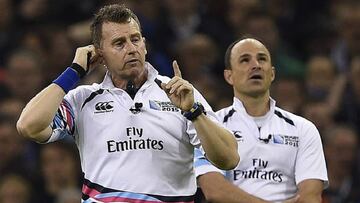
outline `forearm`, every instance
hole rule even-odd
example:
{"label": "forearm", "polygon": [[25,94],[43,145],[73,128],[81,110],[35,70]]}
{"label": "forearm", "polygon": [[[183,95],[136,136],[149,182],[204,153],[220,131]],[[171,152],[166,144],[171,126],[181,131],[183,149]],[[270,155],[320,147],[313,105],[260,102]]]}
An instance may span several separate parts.
{"label": "forearm", "polygon": [[323,189],[324,186],[322,181],[321,180],[313,179],[309,179],[301,182],[298,186],[298,194],[300,195],[300,199],[297,201],[300,203],[321,203],[322,199],[321,200],[321,196]]}
{"label": "forearm", "polygon": [[300,197],[298,201],[296,202],[299,203],[321,203],[322,201],[322,200],[321,196],[317,197],[308,197],[302,198],[301,194]]}
{"label": "forearm", "polygon": [[212,121],[203,114],[199,116],[193,122],[194,125],[202,145],[205,151],[207,158],[216,166],[221,169],[228,170],[234,168],[238,163],[240,159],[237,150],[237,143],[232,134],[227,130]]}
{"label": "forearm", "polygon": [[204,194],[207,201],[213,203],[270,203],[266,201],[249,194],[238,187],[234,185],[225,179],[222,174],[215,172],[211,172],[203,175],[197,178],[199,186],[200,186]]}
{"label": "forearm", "polygon": [[51,131],[49,125],[50,125],[65,94],[64,90],[56,84],[51,84],[34,97],[26,106],[22,112],[19,119],[17,123],[17,128],[20,134],[31,139],[41,142],[45,141],[49,138]]}
{"label": "forearm", "polygon": [[39,142],[44,142],[50,137],[52,130],[50,126],[61,103],[66,93],[72,89],[82,77],[84,77],[86,73],[86,67],[90,69],[89,65],[95,67],[98,62],[98,56],[95,52],[95,48],[92,44],[88,46],[77,48],[73,62],[73,64],[68,68],[50,85],[34,97],[26,106],[21,114],[17,124],[17,128],[20,134],[24,136]]}
{"label": "forearm", "polygon": [[[223,193],[220,198],[217,198],[209,199],[208,202],[213,203],[271,203],[268,201],[266,201],[249,194],[249,193],[246,192],[237,187],[237,186],[232,185],[222,192]],[[220,190],[223,188],[219,189]]]}
{"label": "forearm", "polygon": [[321,203],[322,201],[321,193],[316,194],[314,193],[306,193],[298,192],[298,194],[300,197],[298,201],[296,202],[299,203]]}

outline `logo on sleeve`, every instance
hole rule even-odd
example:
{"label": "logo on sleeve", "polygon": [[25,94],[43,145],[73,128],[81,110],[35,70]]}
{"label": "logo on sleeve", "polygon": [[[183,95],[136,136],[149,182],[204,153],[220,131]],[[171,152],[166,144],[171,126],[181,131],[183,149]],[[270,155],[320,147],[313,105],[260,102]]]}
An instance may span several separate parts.
{"label": "logo on sleeve", "polygon": [[175,106],[175,105],[170,102],[164,102],[152,100],[149,100],[150,109],[156,110],[159,111],[163,111],[178,112],[179,110],[180,109]]}
{"label": "logo on sleeve", "polygon": [[95,108],[95,112],[93,113],[102,113],[113,112],[114,106],[112,105],[113,101],[108,101],[106,102],[100,102],[96,103]]}

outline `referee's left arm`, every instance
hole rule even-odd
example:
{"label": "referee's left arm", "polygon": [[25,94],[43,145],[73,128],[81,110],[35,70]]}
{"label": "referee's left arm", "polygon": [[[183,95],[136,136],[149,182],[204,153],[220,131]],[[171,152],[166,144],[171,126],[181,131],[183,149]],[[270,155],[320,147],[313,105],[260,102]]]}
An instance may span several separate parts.
{"label": "referee's left arm", "polygon": [[316,179],[308,179],[303,181],[298,184],[298,191],[297,193],[300,197],[301,198],[297,201],[300,203],[321,203],[322,199],[322,197],[321,197],[324,186],[324,185],[323,181]]}
{"label": "referee's left arm", "polygon": [[208,159],[217,167],[224,170],[229,170],[236,167],[240,159],[237,149],[237,143],[234,137],[230,132],[207,117],[203,112],[202,106],[194,102],[194,88],[190,83],[182,78],[181,72],[176,61],[173,62],[174,76],[167,84],[163,83],[161,85],[162,89],[167,93],[167,95],[174,105],[181,109],[186,117],[193,122],[195,129]]}
{"label": "referee's left arm", "polygon": [[230,131],[225,129],[210,119],[202,113],[196,119],[192,121],[196,130],[202,146],[206,154],[206,157],[217,167],[224,170],[228,170],[232,169],[236,167],[240,160],[239,155],[237,151],[237,143],[234,138]]}

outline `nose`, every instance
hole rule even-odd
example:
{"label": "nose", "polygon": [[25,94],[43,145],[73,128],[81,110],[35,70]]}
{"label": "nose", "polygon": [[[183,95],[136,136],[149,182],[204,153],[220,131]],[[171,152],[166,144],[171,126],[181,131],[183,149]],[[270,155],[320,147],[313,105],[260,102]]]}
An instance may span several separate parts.
{"label": "nose", "polygon": [[254,59],[252,59],[251,62],[251,64],[250,64],[253,70],[254,69],[259,69],[260,68],[260,64],[258,60]]}
{"label": "nose", "polygon": [[127,47],[126,47],[129,54],[135,53],[136,51],[136,47],[132,42],[128,42],[127,45]]}

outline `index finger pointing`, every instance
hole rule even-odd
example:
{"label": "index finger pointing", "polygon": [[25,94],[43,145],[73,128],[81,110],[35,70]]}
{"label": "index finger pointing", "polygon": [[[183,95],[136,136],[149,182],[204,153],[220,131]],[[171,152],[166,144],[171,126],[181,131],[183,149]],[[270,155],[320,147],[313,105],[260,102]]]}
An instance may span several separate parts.
{"label": "index finger pointing", "polygon": [[174,76],[178,76],[178,77],[182,78],[182,75],[179,67],[176,60],[174,60],[172,66],[173,64]]}

